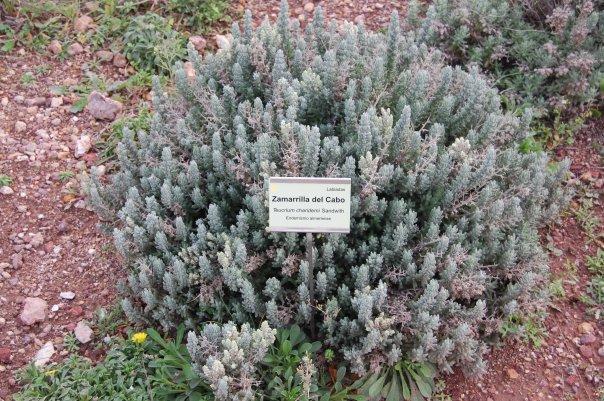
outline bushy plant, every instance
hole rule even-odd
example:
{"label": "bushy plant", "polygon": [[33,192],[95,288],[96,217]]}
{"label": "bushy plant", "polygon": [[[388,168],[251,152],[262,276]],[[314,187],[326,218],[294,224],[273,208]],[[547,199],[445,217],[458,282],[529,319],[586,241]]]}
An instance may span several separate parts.
{"label": "bushy plant", "polygon": [[149,366],[150,359],[148,355],[150,344],[137,344],[128,340],[118,340],[110,349],[102,363],[95,365],[88,359],[72,353],[64,362],[44,368],[29,366],[19,374],[24,389],[13,397],[15,401],[45,400],[50,401],[110,400],[121,401],[146,401],[153,398],[153,392],[151,384],[152,370]]}
{"label": "bushy plant", "polygon": [[[387,34],[367,32],[361,25],[325,23],[320,7],[304,32],[296,20],[289,20],[285,4],[275,25],[266,22],[255,30],[248,12],[242,29],[234,24],[232,46],[202,59],[190,48],[195,78],[177,68],[174,94],[154,85],[154,115],[149,132],[127,132],[117,149],[120,170],[105,186],[94,176],[89,189],[91,201],[113,229],[115,244],[132,272],[123,288],[123,308],[131,319],[171,330],[181,323],[192,329],[203,321],[254,323],[267,320],[273,328],[297,324],[308,329],[313,316],[322,344],[337,351],[358,375],[395,364],[403,358],[418,362],[430,362],[447,371],[458,364],[468,372],[481,371],[488,341],[512,313],[530,313],[542,306],[548,283],[547,259],[539,244],[537,228],[557,213],[569,196],[561,185],[569,164],[551,162],[543,152],[520,152],[519,142],[528,136],[529,115],[519,118],[502,112],[498,94],[477,70],[445,67],[440,54],[403,36],[395,14]],[[352,181],[351,233],[316,235],[314,288],[317,302],[311,302],[304,236],[299,234],[267,232],[267,185],[269,176],[310,176],[349,177]]]}
{"label": "bushy plant", "polygon": [[419,18],[420,8],[415,1],[409,8],[410,12],[406,25],[415,32],[419,41],[442,49],[453,63],[463,65],[474,62],[489,72],[497,86],[517,104],[527,103],[539,109],[542,114],[546,114],[549,107],[565,110],[592,100],[597,96],[602,76],[602,62],[604,55],[604,25],[601,0],[567,0],[563,1],[525,0],[441,0],[429,3],[425,12],[426,18]]}
{"label": "bushy plant", "polygon": [[158,14],[150,13],[135,17],[128,26],[123,36],[124,46],[124,53],[133,66],[141,70],[160,72],[164,73],[169,72],[172,65],[177,61],[182,59],[186,53],[184,36],[172,28],[171,22]]}
{"label": "bushy plant", "polygon": [[228,6],[228,2],[225,0],[168,0],[167,5],[169,11],[177,13],[185,25],[202,30],[204,30],[212,23],[222,18]]}

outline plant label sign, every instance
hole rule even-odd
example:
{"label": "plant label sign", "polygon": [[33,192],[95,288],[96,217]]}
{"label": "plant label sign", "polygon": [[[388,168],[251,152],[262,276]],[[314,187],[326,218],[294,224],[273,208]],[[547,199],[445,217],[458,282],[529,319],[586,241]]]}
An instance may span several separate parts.
{"label": "plant label sign", "polygon": [[346,233],[350,232],[351,184],[350,178],[289,177],[269,177],[269,231],[280,232],[295,232],[318,233],[325,232]]}

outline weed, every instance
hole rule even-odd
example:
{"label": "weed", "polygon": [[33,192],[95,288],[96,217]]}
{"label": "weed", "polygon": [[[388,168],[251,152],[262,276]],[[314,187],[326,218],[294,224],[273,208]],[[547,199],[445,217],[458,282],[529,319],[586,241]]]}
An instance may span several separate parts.
{"label": "weed", "polygon": [[115,150],[119,142],[122,138],[125,129],[128,129],[136,133],[140,131],[148,131],[150,127],[151,116],[151,112],[148,106],[142,105],[136,115],[132,116],[123,117],[114,122],[110,128],[101,135],[101,139],[97,145],[99,149],[100,163],[105,163],[111,160],[115,157]]}
{"label": "weed", "polygon": [[524,318],[515,314],[511,314],[503,324],[500,331],[503,337],[511,336],[513,337],[517,337],[524,341],[529,342],[535,347],[539,347],[542,345],[543,341],[547,334],[541,318],[536,316]]}
{"label": "weed", "polygon": [[20,81],[23,86],[31,86],[36,83],[36,78],[32,73],[28,71],[29,72],[25,72],[21,77]]}
{"label": "weed", "polygon": [[71,353],[77,352],[79,349],[79,344],[77,339],[73,333],[69,333],[64,336],[63,343],[64,348]]}
{"label": "weed", "polygon": [[75,175],[76,174],[71,171],[61,171],[58,176],[59,180],[63,182],[69,181],[71,179],[75,176]]}
{"label": "weed", "polygon": [[3,174],[0,174],[0,187],[5,186],[10,186],[13,181],[11,177],[7,175]]}
{"label": "weed", "polygon": [[118,331],[119,327],[125,325],[126,321],[125,316],[121,307],[117,302],[108,309],[102,308],[97,309],[95,313],[95,328],[100,338],[103,338],[107,336],[115,335]]}
{"label": "weed", "polygon": [[600,221],[598,217],[593,211],[593,200],[590,198],[582,198],[579,202],[579,206],[574,211],[575,218],[576,218],[585,234],[588,238],[588,242],[594,241],[603,234],[599,232],[601,226]]}
{"label": "weed", "polygon": [[549,290],[551,295],[556,298],[563,298],[565,297],[565,293],[564,284],[562,279],[557,279],[553,281],[552,281],[549,286]]}

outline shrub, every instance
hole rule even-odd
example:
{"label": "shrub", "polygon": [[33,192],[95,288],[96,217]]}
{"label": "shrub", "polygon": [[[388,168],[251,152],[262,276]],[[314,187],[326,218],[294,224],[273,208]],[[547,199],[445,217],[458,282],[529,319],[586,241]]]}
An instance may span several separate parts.
{"label": "shrub", "polygon": [[[448,371],[457,363],[470,373],[481,370],[488,341],[512,313],[530,313],[542,306],[548,283],[547,259],[538,242],[537,228],[560,210],[568,195],[561,184],[569,164],[553,164],[543,152],[520,152],[519,142],[528,136],[529,114],[520,119],[502,112],[498,94],[475,69],[444,67],[441,55],[402,36],[396,14],[386,35],[367,32],[362,26],[327,24],[319,7],[304,33],[296,20],[289,21],[285,4],[275,26],[267,22],[254,31],[248,12],[242,30],[234,24],[232,47],[202,59],[190,48],[196,76],[190,79],[180,66],[176,71],[175,93],[165,93],[157,83],[154,88],[155,113],[149,133],[127,131],[117,149],[120,170],[106,186],[94,176],[89,189],[92,204],[114,229],[115,245],[132,271],[123,289],[123,308],[131,319],[171,330],[183,322],[189,329],[204,321],[257,324],[266,319],[273,328],[297,323],[308,330],[313,315],[319,339],[340,353],[358,374],[398,362],[403,357],[418,362],[429,361]],[[316,235],[315,304],[310,303],[304,235],[267,232],[267,184],[269,176],[327,176],[352,178],[351,233]]]}
{"label": "shrub", "polygon": [[176,12],[186,25],[194,28],[198,28],[202,30],[206,29],[208,25],[221,19],[228,6],[228,2],[225,0],[169,0],[167,6],[169,11]]}
{"label": "shrub", "polygon": [[172,65],[177,61],[182,59],[186,53],[185,45],[186,41],[183,35],[173,29],[170,22],[159,15],[152,13],[146,13],[146,14],[135,17],[128,26],[123,36],[124,46],[124,53],[133,66],[140,70],[160,72],[169,72]]}
{"label": "shrub", "polygon": [[546,1],[540,0],[501,1],[497,0],[442,0],[431,3],[427,8],[425,19],[417,18],[419,8],[416,3],[410,7],[411,12],[407,19],[408,27],[415,31],[419,42],[441,48],[453,63],[463,65],[474,62],[489,72],[498,87],[510,98],[519,103],[525,102],[540,109],[540,114],[546,114],[549,106],[564,109],[591,101],[598,95],[598,86],[602,77],[602,60],[604,56],[604,16],[591,0]]}

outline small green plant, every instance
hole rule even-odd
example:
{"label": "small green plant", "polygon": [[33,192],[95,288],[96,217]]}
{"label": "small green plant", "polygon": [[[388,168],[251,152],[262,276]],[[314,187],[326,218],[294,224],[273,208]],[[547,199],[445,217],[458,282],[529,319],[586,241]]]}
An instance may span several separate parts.
{"label": "small green plant", "polygon": [[117,145],[122,139],[124,135],[124,130],[129,130],[135,133],[141,131],[145,132],[149,129],[151,120],[151,113],[150,108],[144,104],[139,107],[138,112],[133,116],[126,116],[121,118],[116,121],[105,131],[101,135],[101,140],[96,145],[99,150],[99,163],[105,163],[115,158],[116,153],[115,152]]}
{"label": "small green plant", "polygon": [[88,359],[74,354],[70,355],[66,360],[58,364],[52,364],[44,368],[38,368],[30,365],[18,373],[17,377],[23,386],[22,390],[14,396],[14,401],[29,401],[34,400],[57,401],[108,400],[131,401],[144,401],[153,400],[152,378],[155,371],[148,365],[155,357],[157,351],[154,344],[144,340],[136,341],[117,338],[109,350],[104,360],[95,365]]}
{"label": "small green plant", "polygon": [[11,177],[7,175],[3,174],[0,174],[0,187],[5,186],[10,186],[13,181]]}
{"label": "small green plant", "polygon": [[551,295],[556,298],[564,298],[565,296],[564,282],[563,279],[555,279],[550,283],[549,290]]}
{"label": "small green plant", "polygon": [[401,361],[392,366],[383,368],[378,372],[371,375],[363,382],[360,391],[372,400],[377,400],[384,399],[388,401],[410,400],[415,401],[428,400],[435,393],[435,382],[436,370],[431,364],[406,361]]}
{"label": "small green plant", "polygon": [[574,210],[574,214],[583,231],[588,238],[588,242],[591,242],[602,236],[600,220],[593,210],[593,199],[585,197],[579,200],[579,207]]}
{"label": "small green plant", "polygon": [[209,25],[223,18],[229,3],[225,0],[168,0],[167,3],[168,12],[175,13],[180,22],[185,25],[203,31],[207,30]]}
{"label": "small green plant", "polygon": [[74,334],[73,333],[69,333],[64,336],[63,341],[63,345],[65,349],[71,353],[77,352],[79,349],[79,343]]}
{"label": "small green plant", "polygon": [[604,304],[604,249],[599,248],[594,256],[587,256],[586,261],[586,265],[589,271],[592,275],[588,288],[594,302],[600,305]]}
{"label": "small green plant", "polygon": [[20,81],[23,86],[31,86],[36,83],[36,78],[33,73],[29,72],[25,72],[21,77]]}
{"label": "small green plant", "polygon": [[213,400],[209,386],[199,376],[193,368],[189,354],[185,344],[183,343],[185,331],[185,327],[182,325],[177,328],[176,335],[173,340],[164,340],[160,334],[154,329],[148,329],[147,332],[150,338],[160,347],[156,358],[150,362],[149,366],[155,369],[152,379],[152,385],[154,389],[154,395],[160,399],[183,401],[208,401]]}
{"label": "small green plant", "polygon": [[98,332],[98,336],[102,338],[108,336],[115,335],[120,327],[126,324],[125,316],[120,305],[116,303],[107,309],[105,308],[99,308],[95,313],[95,331]]}
{"label": "small green plant", "polygon": [[75,175],[76,174],[71,171],[61,171],[60,173],[59,171],[58,177],[60,181],[65,182],[71,180]]}
{"label": "small green plant", "polygon": [[125,32],[123,37],[124,47],[124,53],[132,65],[139,70],[169,74],[171,68],[176,61],[183,59],[186,53],[186,42],[184,36],[172,28],[172,22],[157,14],[152,13],[148,13],[143,15],[133,18]]}
{"label": "small green plant", "polygon": [[522,340],[531,343],[533,346],[538,348],[542,345],[543,341],[547,334],[541,318],[534,316],[521,317],[520,315],[512,314],[508,318],[502,325],[500,332],[503,337],[508,337],[508,336],[520,338]]}

